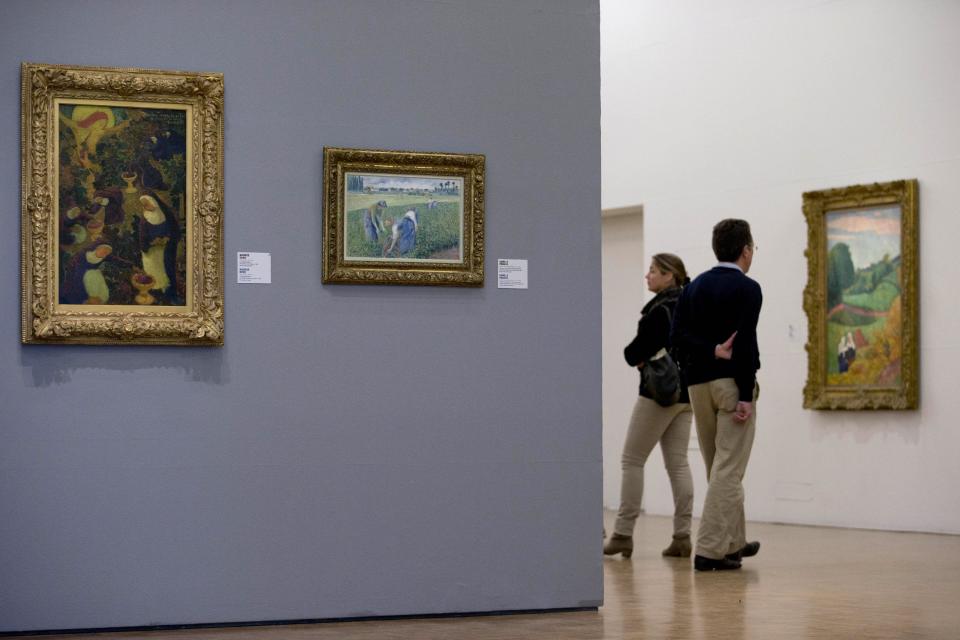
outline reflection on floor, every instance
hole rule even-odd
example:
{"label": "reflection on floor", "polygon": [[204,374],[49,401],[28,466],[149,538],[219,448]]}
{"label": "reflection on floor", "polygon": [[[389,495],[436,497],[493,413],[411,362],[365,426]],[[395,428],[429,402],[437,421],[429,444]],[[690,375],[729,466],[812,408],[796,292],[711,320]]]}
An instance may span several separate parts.
{"label": "reflection on floor", "polygon": [[[633,559],[605,558],[605,604],[599,611],[489,617],[357,622],[230,629],[205,629],[45,637],[54,638],[173,640],[384,640],[577,639],[690,638],[718,640],[745,638],[924,638],[935,639],[960,638],[960,536],[914,534],[748,523],[749,537],[763,542],[759,556],[745,560],[741,571],[701,574],[693,571],[689,560],[666,559],[659,555],[670,539],[670,518],[645,516],[638,521]],[[607,531],[611,530],[613,514],[606,513]],[[599,561],[600,531],[596,545]]]}

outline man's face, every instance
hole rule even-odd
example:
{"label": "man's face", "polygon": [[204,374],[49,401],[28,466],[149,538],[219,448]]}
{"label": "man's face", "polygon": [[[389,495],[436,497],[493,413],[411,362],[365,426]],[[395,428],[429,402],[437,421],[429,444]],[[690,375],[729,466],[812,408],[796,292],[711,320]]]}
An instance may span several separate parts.
{"label": "man's face", "polygon": [[745,246],[742,253],[743,263],[743,269],[744,273],[747,273],[752,265],[753,258],[756,251],[756,244],[752,242]]}

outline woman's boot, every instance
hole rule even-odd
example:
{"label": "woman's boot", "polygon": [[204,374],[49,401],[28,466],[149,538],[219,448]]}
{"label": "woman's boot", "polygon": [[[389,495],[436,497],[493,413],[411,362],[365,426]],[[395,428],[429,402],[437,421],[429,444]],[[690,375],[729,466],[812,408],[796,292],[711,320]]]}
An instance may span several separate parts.
{"label": "woman's boot", "polygon": [[671,544],[661,552],[663,556],[674,557],[688,557],[691,555],[692,549],[690,534],[684,535],[674,535]]}
{"label": "woman's boot", "polygon": [[633,550],[633,545],[632,536],[626,536],[614,533],[604,546],[603,551],[604,555],[614,555],[620,552],[624,558],[630,558]]}

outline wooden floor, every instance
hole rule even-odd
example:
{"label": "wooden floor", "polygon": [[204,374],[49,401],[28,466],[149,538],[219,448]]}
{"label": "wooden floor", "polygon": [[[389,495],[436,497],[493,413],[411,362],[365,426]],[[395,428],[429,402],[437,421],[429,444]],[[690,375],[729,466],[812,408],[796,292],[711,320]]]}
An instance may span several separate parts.
{"label": "wooden floor", "polygon": [[[763,542],[759,556],[746,560],[740,572],[694,573],[688,560],[664,559],[659,552],[669,541],[670,519],[646,516],[639,520],[635,538],[637,546],[632,559],[605,558],[605,604],[599,611],[487,617],[355,622],[307,625],[45,636],[53,638],[175,640],[373,640],[427,640],[692,638],[717,640],[743,638],[767,639],[774,638],[923,638],[938,639],[960,638],[960,536],[896,533],[749,523],[750,538]],[[607,531],[612,528],[612,514],[607,514]]]}

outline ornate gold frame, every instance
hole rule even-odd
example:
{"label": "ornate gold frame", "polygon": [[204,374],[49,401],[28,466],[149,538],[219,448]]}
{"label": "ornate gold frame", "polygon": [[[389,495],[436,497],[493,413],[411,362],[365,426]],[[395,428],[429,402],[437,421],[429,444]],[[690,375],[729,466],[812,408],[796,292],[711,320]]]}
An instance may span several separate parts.
{"label": "ornate gold frame", "polygon": [[[327,283],[466,286],[481,287],[484,280],[484,197],[485,159],[483,155],[353,149],[324,147],[324,173],[325,195],[323,217],[323,259],[322,282]],[[348,171],[389,175],[418,176],[445,176],[461,178],[463,182],[462,256],[458,263],[392,260],[388,262],[345,258],[346,217],[345,204],[345,175]]]}
{"label": "ornate gold frame", "polygon": [[[918,181],[913,179],[808,192],[803,194],[803,210],[808,226],[808,247],[805,254],[808,261],[808,280],[804,293],[804,307],[808,322],[808,372],[804,395],[804,409],[915,409],[918,405],[919,386],[918,291]],[[826,335],[828,249],[827,245],[826,216],[830,211],[899,204],[901,212],[901,342],[900,385],[888,387],[874,386],[843,386],[827,384]]]}
{"label": "ornate gold frame", "polygon": [[[222,345],[224,337],[222,217],[223,209],[223,112],[224,86],[222,74],[118,68],[65,66],[24,63],[21,68],[22,162],[21,282],[22,286],[21,342],[27,343]],[[58,260],[57,123],[57,99],[183,105],[188,108],[187,187],[188,197],[186,243],[188,271],[187,305],[183,306],[133,307],[129,305],[60,305],[56,289]]]}

